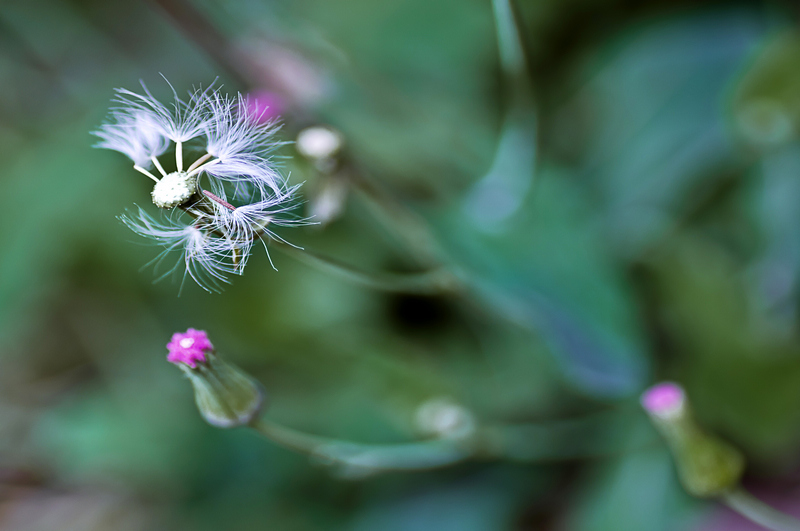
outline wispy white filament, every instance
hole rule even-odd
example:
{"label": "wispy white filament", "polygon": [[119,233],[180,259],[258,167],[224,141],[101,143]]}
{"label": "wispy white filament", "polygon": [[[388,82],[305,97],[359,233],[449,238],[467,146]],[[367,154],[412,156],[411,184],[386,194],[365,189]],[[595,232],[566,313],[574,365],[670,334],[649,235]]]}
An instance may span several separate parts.
{"label": "wispy white filament", "polygon": [[208,291],[219,291],[219,282],[227,282],[227,275],[236,272],[230,261],[230,246],[189,220],[183,218],[191,217],[179,211],[174,211],[162,221],[158,221],[140,208],[135,216],[123,215],[119,218],[135,232],[152,240],[165,248],[153,261],[157,268],[170,252],[176,251],[181,254],[181,258],[159,278],[165,277],[177,270],[178,266],[184,264],[184,275],[188,275],[199,285]]}
{"label": "wispy white filament", "polygon": [[206,127],[208,117],[202,101],[207,97],[208,89],[204,91],[198,90],[191,94],[188,103],[182,100],[171,86],[174,100],[170,108],[155,99],[146,87],[142,84],[144,94],[140,94],[124,89],[116,89],[117,97],[114,101],[120,105],[119,110],[129,110],[148,113],[157,121],[167,137],[174,142],[185,142],[202,134]]}
{"label": "wispy white filament", "polygon": [[158,118],[154,113],[135,108],[129,109],[112,109],[111,116],[112,121],[104,125],[97,131],[93,133],[101,139],[96,147],[114,150],[122,153],[129,157],[136,165],[146,169],[151,167],[153,157],[157,157],[164,153],[169,145],[169,139],[166,132]]}
{"label": "wispy white filament", "polygon": [[234,182],[248,180],[252,183],[268,187],[277,194],[281,193],[284,183],[279,173],[273,169],[268,154],[281,144],[273,139],[277,129],[274,122],[260,122],[259,111],[252,108],[241,94],[234,98],[214,92],[206,95],[204,99],[209,110],[209,120],[207,126],[207,152],[221,161],[206,171],[210,174],[222,179]]}
{"label": "wispy white filament", "polygon": [[[220,202],[214,202],[214,224],[215,230],[225,235],[232,245],[244,251],[241,260],[240,267],[244,267],[252,247],[256,240],[261,240],[266,249],[266,241],[271,238],[288,243],[270,229],[274,226],[288,226],[306,224],[308,219],[292,217],[291,212],[295,205],[290,202],[299,185],[289,189],[279,196],[267,196],[257,201],[242,205],[232,210]],[[223,190],[219,189],[217,195],[223,202],[228,203]]]}

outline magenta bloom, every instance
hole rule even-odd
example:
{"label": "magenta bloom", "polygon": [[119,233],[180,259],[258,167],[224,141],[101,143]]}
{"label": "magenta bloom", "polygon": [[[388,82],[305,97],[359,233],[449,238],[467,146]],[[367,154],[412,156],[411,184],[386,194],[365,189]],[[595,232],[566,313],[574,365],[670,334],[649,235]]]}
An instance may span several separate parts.
{"label": "magenta bloom", "polygon": [[641,397],[642,406],[650,413],[656,415],[669,415],[680,410],[683,405],[685,397],[683,389],[678,384],[670,382],[663,382],[653,386],[644,392]]}
{"label": "magenta bloom", "polygon": [[209,340],[205,331],[201,331],[190,328],[184,333],[175,333],[167,345],[169,353],[167,357],[168,361],[175,364],[184,364],[192,368],[196,368],[199,361],[204,363],[207,361],[205,353],[213,350],[213,346]]}

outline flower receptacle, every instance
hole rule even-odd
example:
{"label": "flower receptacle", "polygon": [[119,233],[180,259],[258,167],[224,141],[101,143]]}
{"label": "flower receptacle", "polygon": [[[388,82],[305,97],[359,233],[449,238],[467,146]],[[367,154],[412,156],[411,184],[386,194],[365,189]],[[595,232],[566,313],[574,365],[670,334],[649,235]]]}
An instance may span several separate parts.
{"label": "flower receptacle", "polygon": [[167,209],[173,208],[186,202],[194,195],[197,190],[197,176],[185,172],[174,172],[168,174],[156,183],[151,193],[152,201],[157,207]]}

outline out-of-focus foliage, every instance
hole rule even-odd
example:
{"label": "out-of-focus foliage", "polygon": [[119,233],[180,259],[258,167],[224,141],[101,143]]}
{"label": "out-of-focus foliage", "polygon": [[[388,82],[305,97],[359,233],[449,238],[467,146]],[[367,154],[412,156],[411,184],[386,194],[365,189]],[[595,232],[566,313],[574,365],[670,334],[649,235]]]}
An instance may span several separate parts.
{"label": "out-of-focus foliage", "polygon": [[[654,379],[674,378],[686,386],[702,422],[743,450],[750,462],[744,480],[772,492],[797,493],[800,456],[800,339],[797,310],[800,251],[800,36],[795,8],[782,2],[520,1],[514,4],[527,63],[520,79],[503,73],[490,0],[247,0],[153,0],[149,2],[11,0],[0,3],[0,343],[0,530],[430,530],[571,529],[591,531],[713,529],[718,509],[689,500],[679,487],[668,455],[636,405],[636,395]],[[333,178],[344,182],[342,213],[328,224],[280,231],[289,241],[372,271],[417,271],[433,261],[424,240],[405,237],[422,223],[464,288],[456,295],[421,296],[382,292],[347,283],[270,247],[277,273],[262,254],[219,296],[169,280],[154,284],[152,268],[139,269],[159,252],[135,237],[115,217],[136,204],[150,209],[149,184],[121,154],[92,149],[91,131],[103,121],[115,86],[135,89],[141,78],[158,97],[169,94],[160,72],[181,92],[219,77],[224,91],[277,94],[284,108],[283,140],[291,141],[303,127],[323,123],[340,130],[346,143],[343,167],[334,177],[303,160],[289,144],[280,151],[292,182],[302,182],[308,209]],[[261,381],[270,394],[269,417],[308,432],[370,443],[416,440],[416,410],[428,400],[446,396],[472,411],[479,423],[519,425],[504,456],[438,470],[347,479],[243,430],[220,431],[202,423],[188,383],[164,358],[169,335],[190,326],[207,330],[218,350]],[[404,217],[380,212],[362,182],[403,209]]]}

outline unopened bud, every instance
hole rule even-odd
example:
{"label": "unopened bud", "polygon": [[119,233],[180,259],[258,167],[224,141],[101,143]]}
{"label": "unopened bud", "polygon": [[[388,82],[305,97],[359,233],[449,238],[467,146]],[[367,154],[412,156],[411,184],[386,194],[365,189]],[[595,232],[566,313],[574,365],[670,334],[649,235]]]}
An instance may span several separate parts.
{"label": "unopened bud", "polygon": [[189,378],[194,388],[196,405],[205,420],[216,427],[229,428],[247,424],[259,414],[264,404],[264,393],[259,383],[233,365],[223,361],[214,354],[214,349],[205,332],[189,328],[186,333],[175,333],[168,345],[168,361],[178,366]]}
{"label": "unopened bud", "polygon": [[683,485],[690,494],[701,497],[711,497],[721,495],[734,489],[738,484],[744,468],[744,459],[741,453],[729,444],[706,432],[698,425],[692,416],[684,390],[675,383],[665,382],[653,386],[642,395],[641,402],[656,427],[664,437],[675,459],[679,476]]}

